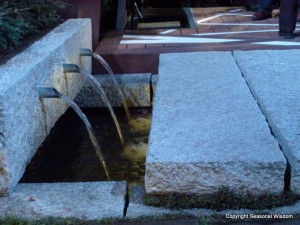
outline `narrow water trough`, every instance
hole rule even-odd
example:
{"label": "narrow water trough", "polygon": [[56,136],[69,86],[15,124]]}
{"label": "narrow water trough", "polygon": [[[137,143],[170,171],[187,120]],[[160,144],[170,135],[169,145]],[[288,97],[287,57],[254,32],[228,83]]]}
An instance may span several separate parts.
{"label": "narrow water trough", "polygon": [[[48,216],[71,217],[84,217],[88,219],[115,217],[121,217],[125,215],[128,202],[128,185],[144,185],[145,158],[151,121],[151,74],[111,75],[112,71],[108,70],[110,75],[91,76],[91,56],[95,56],[89,50],[91,46],[91,33],[90,20],[82,20],[70,20],[55,29],[22,53],[5,64],[1,69],[5,75],[1,81],[5,90],[13,87],[3,85],[11,79],[15,79],[13,85],[20,85],[24,93],[18,99],[14,90],[12,98],[4,89],[2,94],[10,100],[16,98],[19,104],[3,106],[4,115],[8,115],[2,128],[11,128],[3,132],[3,137],[9,137],[3,145],[9,149],[1,149],[1,175],[0,179],[1,201],[5,207],[0,207],[0,215],[13,215],[22,217],[35,218]],[[17,140],[18,148],[14,149],[15,145],[9,146],[12,142],[11,135],[13,140]],[[23,139],[18,140],[21,131],[27,136]],[[11,112],[20,113],[17,121]],[[85,109],[87,116],[83,114],[77,104]],[[82,206],[89,205],[86,209],[80,209],[75,204]],[[75,110],[78,116],[71,109],[65,113],[69,105]],[[19,127],[16,121],[24,123],[24,127]],[[14,127],[18,127],[20,132],[14,132]],[[83,54],[83,50],[88,50],[90,54]],[[24,80],[18,80],[18,72]],[[32,145],[32,141],[38,138],[38,142]],[[20,207],[16,207],[16,202],[20,202]],[[15,126],[9,127],[10,122]],[[58,198],[51,198],[54,194]],[[104,63],[105,68],[110,67]],[[26,63],[23,68],[24,58]],[[95,55],[98,59],[102,57]]]}
{"label": "narrow water trough", "polygon": [[[27,167],[25,173],[19,182],[23,183],[81,182],[106,181],[107,178],[101,164],[98,159],[85,127],[83,123],[72,109],[69,109],[56,123],[50,134],[40,148],[35,156]],[[83,112],[92,124],[94,133],[98,140],[100,146],[112,181],[126,181],[131,185],[144,185],[144,179],[145,167],[144,165],[148,140],[149,124],[138,124],[144,129],[139,132],[134,132],[132,127],[127,122],[123,108],[116,108],[114,109],[124,134],[126,145],[124,150],[118,138],[118,134],[107,108],[84,108]],[[150,121],[151,112],[151,108],[131,108],[132,116],[142,118],[147,122]]]}
{"label": "narrow water trough", "polygon": [[[80,57],[80,49],[91,49],[91,23],[89,19],[68,20],[0,68],[1,72],[1,107],[3,118],[1,126],[2,134],[0,157],[0,186],[1,202],[0,216],[15,216],[29,218],[38,218],[47,216],[68,217],[79,217],[89,219],[107,218],[113,216],[119,219],[125,215],[128,194],[126,176],[115,173],[118,177],[114,177],[115,181],[107,181],[107,177],[101,175],[95,178],[88,176],[84,178],[77,174],[102,169],[93,167],[88,171],[82,169],[90,165],[80,165],[81,158],[79,157],[74,179],[70,178],[67,167],[60,171],[59,163],[67,165],[69,161],[51,161],[51,157],[68,157],[67,152],[58,154],[38,152],[33,161],[30,163],[38,148],[50,132],[56,122],[69,106],[56,97],[62,97],[70,102],[78,95],[77,101],[81,106],[85,104],[84,100],[80,102],[80,91],[86,84],[80,73],[64,65],[75,65],[80,70],[87,74],[91,72],[91,57]],[[150,108],[150,75],[146,75],[147,83],[138,86],[141,90],[143,88],[149,92],[141,96],[149,96],[146,102],[133,101],[131,107],[138,103],[141,107],[146,106]],[[129,166],[127,164],[135,159],[130,158],[131,149],[127,150],[122,151],[123,159],[129,158],[121,164],[121,169],[127,170]],[[140,174],[131,171],[142,184],[144,164],[140,165],[134,162],[135,170],[140,170]],[[130,97],[137,99],[131,85],[127,85]],[[81,160],[86,163],[96,162],[99,166],[99,160],[93,156],[89,160]],[[99,92],[90,92],[94,98],[99,98]],[[38,155],[49,158],[45,161],[38,159]],[[60,151],[55,143],[51,151]],[[43,90],[52,90],[55,95],[47,93]],[[27,171],[23,177],[24,169],[29,164]],[[63,130],[64,136],[68,136],[68,132]],[[32,168],[39,164],[43,168]],[[73,153],[78,153],[73,145]],[[85,100],[92,96],[84,95]],[[141,142],[147,142],[147,136]],[[46,172],[52,176],[44,176]],[[135,87],[137,83],[130,83]],[[68,149],[59,149],[63,152]],[[116,152],[108,152],[113,155]],[[83,155],[88,158],[89,154]]]}

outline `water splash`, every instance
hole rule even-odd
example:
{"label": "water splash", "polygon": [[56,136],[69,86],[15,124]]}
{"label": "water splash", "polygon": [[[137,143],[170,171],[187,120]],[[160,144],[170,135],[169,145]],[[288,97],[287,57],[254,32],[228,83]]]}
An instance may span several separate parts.
{"label": "water splash", "polygon": [[102,87],[100,83],[96,80],[94,76],[90,74],[83,71],[80,71],[80,73],[85,79],[87,81],[92,85],[99,94],[104,102],[110,113],[112,117],[118,132],[119,136],[122,146],[125,146],[124,136],[123,135],[120,125],[113,109]]}
{"label": "water splash", "polygon": [[132,141],[132,142],[127,143],[126,148],[125,146],[124,150],[122,154],[122,157],[132,162],[138,163],[145,162],[148,145],[149,144],[143,141],[137,142]]}
{"label": "water splash", "polygon": [[76,103],[70,98],[60,93],[59,98],[66,102],[77,114],[81,119],[84,123],[86,127],[90,138],[96,152],[97,156],[99,159],[104,169],[107,179],[110,180],[110,177],[107,166],[102,153],[100,147],[93,131],[93,129],[90,123],[85,115]]}
{"label": "water splash", "polygon": [[132,118],[128,123],[129,125],[133,130],[136,133],[142,134],[149,135],[151,126],[151,117],[139,117],[135,118]]}
{"label": "water splash", "polygon": [[98,54],[93,52],[92,54],[93,58],[94,58],[103,65],[106,70],[109,74],[111,78],[112,79],[114,84],[117,89],[118,93],[121,98],[122,102],[126,115],[128,121],[130,121],[131,117],[131,116],[126,100],[124,95],[118,83],[115,78],[114,73],[109,65],[104,58],[99,55]]}

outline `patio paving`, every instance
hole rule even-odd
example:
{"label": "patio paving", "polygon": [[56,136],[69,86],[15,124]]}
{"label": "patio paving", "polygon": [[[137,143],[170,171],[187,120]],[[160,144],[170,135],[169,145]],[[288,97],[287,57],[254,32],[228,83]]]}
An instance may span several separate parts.
{"label": "patio paving", "polygon": [[[286,40],[278,36],[278,16],[262,21],[251,21],[252,13],[246,11],[240,7],[219,7],[217,8],[192,8],[191,10],[196,26],[195,28],[165,29],[120,30],[108,32],[101,41],[95,52],[102,55],[112,66],[115,73],[158,73],[158,59],[160,53],[166,53],[204,51],[222,51],[245,50],[278,49],[300,49],[299,36],[292,40]],[[105,72],[98,63],[94,62],[94,73],[97,74]],[[298,22],[296,31],[299,31],[300,25]],[[278,15],[278,10],[274,10],[274,14]]]}

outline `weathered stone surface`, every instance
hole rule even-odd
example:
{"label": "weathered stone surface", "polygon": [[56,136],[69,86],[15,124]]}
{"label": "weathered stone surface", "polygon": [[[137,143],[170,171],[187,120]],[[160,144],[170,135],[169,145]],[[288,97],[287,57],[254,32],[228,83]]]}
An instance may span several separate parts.
{"label": "weathered stone surface", "polygon": [[84,182],[80,183],[52,183],[18,184],[14,192],[8,197],[0,197],[0,216],[2,217],[11,216],[23,218],[30,218],[55,217],[66,218],[71,217],[83,219],[88,219],[119,218],[123,217],[125,204],[126,188],[126,182]]}
{"label": "weathered stone surface", "polygon": [[91,24],[89,19],[68,20],[41,39],[0,67],[0,145],[0,196],[7,195],[16,184],[23,174],[26,166],[59,117],[67,109],[67,105],[56,99],[39,99],[36,88],[42,86],[50,86],[55,88],[59,91],[74,98],[82,86],[82,80],[79,74],[63,74],[62,63],[75,63],[87,71],[91,71],[91,58],[86,58],[80,59],[79,54],[79,48],[91,48]]}
{"label": "weathered stone surface", "polygon": [[151,86],[153,93],[152,98],[152,102],[151,102],[153,105],[153,101],[155,97],[157,83],[158,81],[158,75],[152,75],[151,78]]}
{"label": "weathered stone surface", "polygon": [[268,50],[264,51],[249,51],[245,52],[239,51],[234,51],[234,56],[238,63],[244,76],[267,119],[275,136],[282,147],[283,151],[290,163],[292,168],[292,178],[291,185],[293,190],[300,195],[300,100],[299,102],[300,94],[300,66],[299,62],[300,54],[300,50],[286,50],[282,51],[278,50]]}
{"label": "weathered stone surface", "polygon": [[208,218],[213,216],[216,217],[221,221],[228,223],[229,219],[225,215],[248,215],[253,214],[255,215],[270,214],[291,215],[295,218],[299,217],[300,213],[300,201],[296,202],[294,205],[290,206],[277,207],[272,209],[258,210],[243,209],[237,210],[221,210],[223,211],[200,208],[188,209],[176,210],[172,210],[164,208],[154,207],[145,205],[144,201],[145,195],[145,191],[144,187],[138,186],[133,186],[130,192],[130,201],[127,211],[126,217],[133,218],[149,216],[155,216],[178,215],[192,215],[198,218],[204,216]]}
{"label": "weathered stone surface", "polygon": [[128,218],[133,218],[149,216],[160,216],[167,215],[176,214],[179,212],[177,211],[168,209],[160,207],[158,207],[148,206],[144,204],[145,194],[145,188],[140,186],[135,186],[131,188],[130,195],[129,204],[128,206],[126,216]]}
{"label": "weathered stone surface", "polygon": [[230,52],[200,52],[202,53],[166,54],[160,56],[159,78],[154,101],[153,116],[146,165],[145,185],[147,193],[164,193],[173,192],[180,193],[201,194],[213,193],[225,185],[234,191],[247,191],[255,195],[259,195],[268,192],[281,192],[284,186],[284,176],[286,161],[269,129],[265,119],[245,82]]}
{"label": "weathered stone surface", "polygon": [[[119,86],[123,94],[128,105],[134,107],[145,107],[150,106],[150,74],[124,74],[122,75],[114,75]],[[105,105],[98,93],[90,86],[86,85],[82,89],[78,96],[76,97],[76,101],[80,107],[105,107]],[[122,99],[110,75],[97,75],[96,78],[100,83],[108,98],[110,102],[113,107],[118,107],[122,106]]]}

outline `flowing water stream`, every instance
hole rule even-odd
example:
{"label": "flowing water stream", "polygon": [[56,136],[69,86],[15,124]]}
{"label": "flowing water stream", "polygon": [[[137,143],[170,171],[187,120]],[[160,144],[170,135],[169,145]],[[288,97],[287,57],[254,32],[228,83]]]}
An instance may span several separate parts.
{"label": "flowing water stream", "polygon": [[126,100],[122,91],[118,83],[115,78],[114,73],[109,65],[104,58],[99,55],[98,54],[93,52],[92,54],[93,58],[94,58],[103,65],[106,70],[109,74],[111,78],[112,79],[114,84],[117,89],[118,93],[121,98],[122,102],[126,115],[128,121],[130,121],[131,117],[131,116]]}
{"label": "flowing water stream", "polygon": [[76,103],[70,98],[69,97],[62,94],[58,97],[64,101],[74,110],[84,123],[88,132],[89,136],[90,139],[92,143],[96,153],[102,165],[106,175],[107,179],[110,180],[110,176],[104,158],[97,140],[93,131],[92,125],[91,125],[89,121],[85,115]]}
{"label": "flowing water stream", "polygon": [[92,127],[89,121],[86,116],[75,102],[69,97],[59,92],[54,88],[50,87],[38,87],[37,89],[40,99],[43,98],[58,98],[62,100],[70,106],[76,113],[81,119],[84,122],[86,130],[87,130],[89,138],[92,143],[92,144],[97,156],[101,163],[105,172],[106,177],[109,181],[110,180],[110,176],[104,158],[97,140]]}
{"label": "flowing water stream", "polygon": [[99,94],[109,111],[112,117],[118,132],[121,143],[123,147],[125,146],[125,142],[123,133],[117,118],[115,113],[104,91],[101,85],[92,74],[87,73],[81,70],[80,73],[85,79]]}

